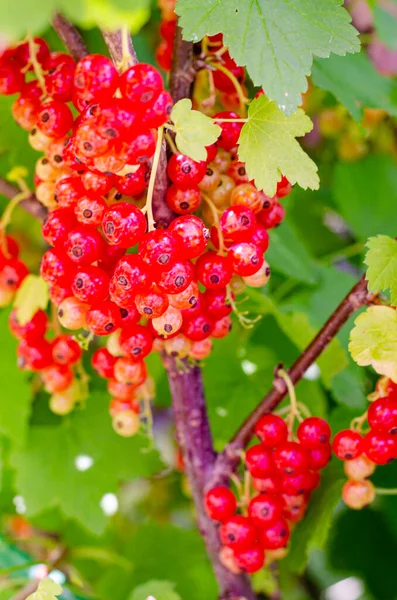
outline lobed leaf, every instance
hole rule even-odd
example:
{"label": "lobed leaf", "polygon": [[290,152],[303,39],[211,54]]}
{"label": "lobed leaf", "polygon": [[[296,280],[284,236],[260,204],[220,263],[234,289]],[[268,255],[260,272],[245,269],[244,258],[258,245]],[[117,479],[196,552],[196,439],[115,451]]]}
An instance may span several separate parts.
{"label": "lobed leaf", "polygon": [[366,275],[369,291],[376,293],[382,291],[390,290],[391,294],[391,301],[394,306],[397,305],[397,241],[385,235],[379,235],[368,239],[366,246],[368,250],[365,257],[365,263],[368,267]]}
{"label": "lobed leaf", "polygon": [[197,42],[207,34],[212,35],[222,32],[224,41],[228,47],[231,55],[239,65],[246,66],[249,74],[255,85],[263,87],[267,95],[287,114],[292,114],[301,103],[301,93],[307,90],[306,76],[310,75],[314,55],[325,58],[332,52],[341,55],[359,50],[357,32],[350,24],[350,15],[342,6],[343,0],[207,0],[199,2],[195,0],[178,0],[176,8],[184,34],[184,39]]}
{"label": "lobed leaf", "polygon": [[264,191],[267,195],[272,196],[276,193],[277,183],[284,174],[293,186],[296,182],[303,188],[319,189],[319,179],[317,173],[317,167],[301,147],[296,138],[303,136],[311,130],[313,126],[311,121],[300,108],[294,115],[287,116],[280,111],[275,102],[271,102],[265,95],[261,95],[250,104],[248,112],[248,122],[243,126],[239,140],[239,158],[246,163],[246,169],[250,179],[254,179],[257,188]]}
{"label": "lobed leaf", "polygon": [[201,161],[206,160],[207,152],[205,147],[214,143],[218,138],[221,132],[219,125],[215,124],[211,118],[198,111],[192,109],[192,101],[186,98],[179,101],[174,105],[171,116],[176,132],[176,137],[175,141],[179,151],[196,161]]}

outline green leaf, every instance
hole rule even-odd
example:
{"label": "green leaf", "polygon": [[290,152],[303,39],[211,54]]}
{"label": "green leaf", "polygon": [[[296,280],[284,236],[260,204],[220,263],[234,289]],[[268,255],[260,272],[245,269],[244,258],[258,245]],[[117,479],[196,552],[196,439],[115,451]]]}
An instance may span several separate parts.
{"label": "green leaf", "polygon": [[267,195],[272,196],[276,193],[277,183],[284,174],[292,184],[298,183],[302,188],[319,189],[319,180],[315,163],[309,158],[295,138],[300,137],[311,131],[313,126],[311,121],[300,108],[292,116],[287,116],[280,111],[275,102],[271,102],[266,96],[261,95],[250,104],[248,111],[248,122],[243,126],[239,140],[239,158],[246,163],[246,169],[250,179],[254,179],[257,188],[264,191]]}
{"label": "green leaf", "polygon": [[377,37],[391,50],[397,50],[397,20],[394,14],[384,9],[377,4],[374,8],[374,24]]}
{"label": "green leaf", "polygon": [[297,526],[293,534],[290,552],[283,562],[283,567],[294,572],[302,573],[306,565],[308,559],[309,553],[317,549],[321,549],[325,546],[333,519],[334,510],[341,497],[341,491],[344,480],[338,480],[331,483],[324,481],[319,490],[314,493],[309,504],[309,509],[304,519]]}
{"label": "green leaf", "polygon": [[114,30],[123,25],[128,26],[132,34],[137,33],[150,18],[151,10],[151,4],[150,0],[134,0],[133,4],[130,0],[82,0],[74,0],[71,4],[70,0],[61,0],[62,6],[62,11],[74,21],[85,28],[91,28],[97,26],[103,27],[109,30]]}
{"label": "green leaf", "polygon": [[368,267],[366,275],[368,282],[369,291],[376,293],[390,289],[391,295],[391,303],[395,306],[397,303],[397,241],[385,235],[379,235],[375,237],[369,238],[366,245],[368,249],[364,262]]}
{"label": "green leaf", "polygon": [[45,578],[39,582],[38,587],[36,592],[28,596],[27,600],[57,600],[55,596],[62,594],[62,587],[49,578]]}
{"label": "green leaf", "polygon": [[[161,526],[155,523],[147,523],[136,528],[133,534],[128,536],[128,543],[125,549],[125,555],[130,558],[134,565],[132,588],[153,580],[160,581],[172,581],[175,585],[175,590],[183,600],[211,600],[217,598],[217,586],[210,562],[207,557],[203,540],[196,529],[183,529],[170,524]],[[103,594],[103,598],[112,598],[111,594]],[[155,594],[156,600],[161,600]]]}
{"label": "green leaf", "polygon": [[0,364],[1,396],[0,409],[0,432],[11,439],[17,444],[23,443],[30,414],[30,407],[32,395],[30,386],[26,379],[26,375],[18,369],[16,362],[16,350],[17,344],[10,334],[8,324],[8,311],[2,310],[0,313],[0,334],[2,349]]}
{"label": "green leaf", "polygon": [[378,73],[365,52],[344,57],[332,56],[326,60],[315,60],[312,75],[314,84],[321,88],[330,92],[350,111],[355,120],[362,119],[364,108],[371,108],[384,109],[393,116],[397,116],[397,83],[390,79],[384,77]]}
{"label": "green leaf", "polygon": [[15,297],[14,306],[16,308],[18,320],[22,326],[28,323],[39,309],[45,310],[47,307],[49,299],[49,291],[48,284],[39,276],[30,273],[24,280]]}
{"label": "green leaf", "polygon": [[288,222],[288,214],[286,219],[280,228],[271,230],[270,235],[270,243],[269,248],[266,253],[266,258],[271,266],[271,270],[290,277],[294,280],[310,284],[316,283],[317,279],[316,265],[300,239],[292,225]]}
{"label": "green leaf", "polygon": [[156,600],[182,600],[180,595],[174,591],[175,589],[175,584],[168,581],[159,581],[153,580],[136,588],[132,593],[130,600],[146,600],[150,597],[152,597]]}
{"label": "green leaf", "polygon": [[338,208],[352,230],[359,239],[365,241],[371,236],[381,233],[393,236],[396,235],[396,225],[390,217],[390,198],[397,197],[397,172],[394,161],[391,156],[383,155],[373,155],[355,163],[341,163],[336,165],[333,193]]}
{"label": "green leaf", "polygon": [[[26,445],[12,453],[11,462],[16,470],[16,489],[25,498],[28,516],[38,515],[45,509],[56,506],[60,508],[65,517],[77,520],[84,528],[97,534],[103,533],[108,521],[100,506],[101,499],[107,492],[117,493],[119,481],[151,475],[162,467],[157,452],[148,448],[146,439],[142,434],[129,439],[123,439],[113,431],[108,410],[108,401],[103,393],[95,393],[89,398],[86,408],[75,412],[63,420],[60,425],[51,427],[35,426],[30,429]],[[78,455],[89,455],[93,461],[92,466],[85,471],[77,470],[75,460]]]}
{"label": "green leaf", "polygon": [[349,350],[354,360],[361,366],[366,366],[371,365],[378,373],[388,375],[396,380],[397,366],[397,314],[394,308],[383,306],[371,306],[358,316],[355,321],[355,325],[350,334],[350,339]]}
{"label": "green leaf", "polygon": [[255,85],[263,87],[266,93],[282,110],[291,115],[301,103],[301,93],[307,90],[306,76],[311,72],[313,56],[328,57],[331,52],[342,55],[359,50],[357,32],[350,24],[350,17],[346,10],[341,7],[342,0],[236,0],[208,0],[202,3],[195,0],[178,0],[176,11],[181,17],[181,22],[185,39],[197,42],[207,34],[212,35],[222,31],[224,42],[228,47],[231,55],[239,65],[246,66],[249,74]]}
{"label": "green leaf", "polygon": [[[316,329],[310,324],[308,316],[303,313],[295,313],[287,314],[283,313],[269,297],[262,295],[256,290],[247,290],[247,294],[251,300],[255,301],[255,306],[260,314],[272,314],[275,318],[281,329],[293,342],[299,350],[303,350],[314,337],[316,333]],[[322,380],[327,387],[330,387],[333,377],[341,371],[347,366],[347,356],[339,341],[334,339],[321,355],[317,362],[320,368]]]}
{"label": "green leaf", "polygon": [[33,33],[40,33],[48,27],[55,12],[58,11],[63,13],[75,23],[83,27],[90,28],[96,26],[103,26],[111,30],[126,24],[134,35],[150,19],[151,5],[150,0],[134,0],[134,4],[127,0],[41,0],[39,11],[34,0],[21,0],[16,4],[11,3],[7,0],[0,0],[0,10],[3,16],[0,25],[0,32],[9,40],[21,39],[29,31]]}
{"label": "green leaf", "polygon": [[176,132],[176,137],[175,141],[179,151],[196,161],[202,161],[206,159],[207,153],[205,147],[214,143],[218,138],[221,132],[221,128],[209,117],[198,111],[192,109],[192,100],[185,98],[176,103],[172,110],[171,116]]}

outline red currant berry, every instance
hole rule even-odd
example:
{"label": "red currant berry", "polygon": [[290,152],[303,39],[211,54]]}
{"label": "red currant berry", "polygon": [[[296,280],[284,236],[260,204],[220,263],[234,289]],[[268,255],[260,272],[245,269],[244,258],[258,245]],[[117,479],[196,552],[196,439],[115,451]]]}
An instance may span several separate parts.
{"label": "red currant berry", "polygon": [[106,202],[100,197],[92,197],[84,196],[79,199],[76,204],[74,210],[77,220],[81,223],[86,225],[99,226],[102,222],[103,217],[107,207]]}
{"label": "red currant berry", "polygon": [[245,459],[246,465],[252,476],[258,478],[264,478],[272,475],[274,471],[275,467],[272,455],[269,449],[261,444],[259,444],[251,447],[247,450]]}
{"label": "red currant berry", "polygon": [[164,291],[167,294],[177,294],[184,291],[188,288],[193,279],[194,271],[192,264],[188,261],[178,261],[173,264],[169,270],[158,272],[156,282],[160,290]]}
{"label": "red currant berry", "polygon": [[200,189],[196,186],[191,185],[190,187],[182,187],[176,184],[172,184],[167,190],[166,201],[170,209],[176,213],[182,215],[192,213],[197,210],[201,202],[201,194]]}
{"label": "red currant berry", "polygon": [[271,550],[282,548],[286,546],[289,540],[290,535],[290,531],[287,522],[282,518],[277,521],[262,531],[261,541],[261,545],[266,549]]}
{"label": "red currant berry", "polygon": [[309,466],[309,458],[308,451],[299,444],[295,442],[288,442],[288,441],[280,444],[276,447],[273,453],[274,462],[279,470],[285,474],[290,475],[294,475],[308,470]]}
{"label": "red currant berry", "polygon": [[70,261],[60,249],[54,249],[47,250],[43,256],[41,263],[40,272],[43,279],[50,285],[55,285],[59,283],[63,284],[70,281],[73,269],[73,265]]}
{"label": "red currant berry", "polygon": [[65,249],[68,256],[72,261],[80,265],[88,265],[98,260],[101,256],[104,250],[104,242],[99,232],[93,227],[83,225],[79,225],[69,233],[65,246]]}
{"label": "red currant berry", "polygon": [[180,257],[180,245],[178,237],[169,231],[155,230],[147,233],[139,244],[138,253],[142,260],[156,272],[160,272],[169,269],[172,264]]}
{"label": "red currant berry", "polygon": [[45,241],[49,244],[56,247],[63,248],[69,233],[77,223],[72,208],[60,208],[49,213],[42,228],[42,234]]}
{"label": "red currant berry", "polygon": [[147,328],[139,325],[135,325],[122,331],[120,337],[120,345],[122,349],[131,360],[139,361],[146,357],[151,351],[153,344],[153,337]]}
{"label": "red currant berry", "polygon": [[177,184],[182,187],[188,187],[199,184],[206,172],[207,165],[205,161],[197,162],[185,155],[179,153],[177,154],[173,154],[169,160],[167,169],[168,175],[172,182]]}
{"label": "red currant berry", "polygon": [[144,114],[144,118],[143,123],[149,128],[157,128],[165,124],[169,119],[171,115],[173,104],[172,98],[168,91],[162,90],[156,99],[153,105],[149,106],[148,110]]}
{"label": "red currant berry", "polygon": [[263,478],[252,478],[252,484],[255,490],[259,492],[274,494],[281,493],[282,485],[282,478],[280,474],[275,472],[267,477]]}
{"label": "red currant berry", "polygon": [[334,438],[332,444],[332,449],[336,456],[342,460],[350,460],[358,457],[362,452],[362,436],[357,431],[349,430],[343,430],[337,433]]}
{"label": "red currant berry", "polygon": [[282,418],[277,415],[271,414],[266,414],[257,421],[254,431],[261,441],[263,445],[269,448],[272,448],[287,440],[288,436],[288,430],[286,422]]}
{"label": "red currant berry", "polygon": [[204,501],[206,510],[209,517],[213,520],[223,522],[229,520],[235,513],[237,506],[237,502],[235,496],[231,490],[224,486],[217,486],[208,491]]}
{"label": "red currant berry", "polygon": [[32,318],[27,323],[21,324],[18,318],[18,314],[16,308],[10,313],[9,320],[9,325],[12,335],[19,340],[25,339],[26,341],[38,339],[44,336],[47,326],[48,319],[46,313],[41,310],[36,311]]}
{"label": "red currant berry", "polygon": [[318,417],[309,417],[299,424],[297,431],[297,436],[301,444],[305,447],[311,449],[315,449],[324,445],[324,446],[329,444],[331,436],[331,429],[328,423],[324,420]]}
{"label": "red currant berry", "polygon": [[203,311],[207,316],[216,321],[221,319],[231,313],[232,309],[229,303],[228,304],[226,289],[217,291],[211,290],[206,290],[201,296],[201,306]]}
{"label": "red currant berry", "polygon": [[112,174],[100,173],[96,173],[91,171],[87,171],[81,175],[81,181],[86,191],[101,196],[108,194],[114,185],[114,177]]}
{"label": "red currant berry", "polygon": [[118,307],[113,302],[107,301],[100,302],[102,303],[92,305],[88,311],[86,317],[87,328],[93,333],[100,336],[108,335],[117,329],[120,324],[120,313]]}
{"label": "red currant berry", "polygon": [[230,281],[233,273],[230,262],[226,258],[211,251],[204,254],[199,257],[196,264],[196,271],[197,279],[207,288],[213,290],[218,290],[226,287],[226,286]]}
{"label": "red currant berry", "polygon": [[237,565],[240,570],[246,573],[251,574],[257,572],[263,568],[265,561],[265,556],[264,551],[261,547],[257,546],[253,546],[245,550],[234,550],[234,557]]}
{"label": "red currant berry", "polygon": [[52,353],[53,359],[57,364],[66,365],[71,365],[77,362],[81,358],[82,354],[82,350],[80,346],[71,336],[67,335],[62,335],[57,337],[54,341],[52,348]]}
{"label": "red currant berry", "polygon": [[51,394],[63,392],[72,384],[74,377],[73,371],[67,365],[55,365],[57,364],[44,368],[40,374],[46,391]]}
{"label": "red currant berry", "polygon": [[134,197],[139,196],[144,192],[147,187],[149,179],[149,173],[146,165],[140,165],[136,171],[128,173],[124,177],[117,176],[115,180],[115,187],[119,193],[128,196]]}
{"label": "red currant berry", "polygon": [[228,257],[230,260],[234,273],[242,277],[254,275],[260,269],[264,262],[263,255],[259,249],[254,244],[247,242],[240,242],[229,247]]}
{"label": "red currant berry", "polygon": [[[243,124],[239,122],[216,122],[220,126],[222,131],[217,143],[218,146],[226,150],[231,150],[237,145],[241,130]],[[240,118],[238,114],[233,112],[227,111],[222,112],[218,113],[214,116],[215,122],[217,118],[222,119],[238,119]]]}
{"label": "red currant berry", "polygon": [[278,203],[272,203],[268,208],[264,208],[256,215],[261,224],[267,229],[271,229],[279,226],[284,219],[285,215],[285,208]]}
{"label": "red currant berry", "polygon": [[380,433],[376,431],[370,431],[364,438],[362,444],[362,449],[366,456],[373,462],[378,465],[383,465],[397,458],[397,442],[395,436],[389,435],[384,433]]}
{"label": "red currant berry", "polygon": [[150,65],[144,63],[140,63],[131,67],[120,76],[120,90],[124,98],[128,99],[133,103],[137,111],[144,111],[146,107],[152,105],[163,89],[163,79],[159,71]]}
{"label": "red currant berry", "polygon": [[328,444],[323,446],[315,448],[316,449],[309,450],[309,463],[310,469],[316,471],[322,469],[327,465],[331,458],[332,453],[332,449],[330,444]]}
{"label": "red currant berry", "polygon": [[274,495],[269,493],[261,494],[253,498],[249,504],[248,509],[248,515],[254,524],[259,527],[266,527],[272,523],[277,521],[282,517],[283,503],[278,495]]}
{"label": "red currant berry", "polygon": [[43,339],[40,339],[33,342],[25,340],[21,340],[17,350],[18,362],[18,367],[22,369],[34,371],[41,371],[52,364],[52,351],[51,344],[47,341]]}
{"label": "red currant berry", "polygon": [[179,246],[182,253],[183,257],[189,259],[198,257],[206,250],[208,233],[204,226],[204,224],[198,217],[191,215],[187,215],[176,218],[172,221],[168,229],[180,242]]}
{"label": "red currant berry", "polygon": [[311,491],[313,487],[317,482],[317,476],[312,474],[310,471],[306,471],[293,475],[284,475],[282,481],[282,492],[289,495],[298,495],[307,493]]}
{"label": "red currant berry", "polygon": [[202,341],[209,337],[212,333],[214,329],[214,322],[206,316],[201,314],[197,314],[187,318],[183,315],[184,320],[183,323],[182,330],[185,336],[190,340],[197,342]]}
{"label": "red currant berry", "polygon": [[105,213],[102,223],[102,228],[105,236],[109,244],[127,248],[133,246],[142,240],[145,234],[147,226],[145,217],[139,209],[135,206],[126,202],[109,207]]}
{"label": "red currant berry", "polygon": [[80,177],[74,176],[76,177],[69,177],[61,179],[56,185],[55,190],[55,199],[60,207],[74,207],[75,204],[80,197],[85,196],[85,191],[82,185]]}
{"label": "red currant berry", "polygon": [[376,400],[369,406],[368,413],[368,423],[373,430],[382,433],[386,433],[394,435],[397,434],[397,399],[389,398],[380,398]]}
{"label": "red currant berry", "polygon": [[235,515],[223,523],[222,524],[219,530],[220,537],[222,544],[231,548],[242,550],[253,546],[256,539],[256,531],[250,519],[240,515]]}
{"label": "red currant berry", "polygon": [[139,294],[135,298],[135,302],[138,312],[143,316],[151,319],[160,317],[168,309],[169,303],[167,295],[158,290],[155,289]]}
{"label": "red currant berry", "polygon": [[106,299],[109,293],[109,278],[106,272],[100,268],[95,266],[83,266],[78,268],[72,280],[72,290],[75,297],[84,302],[91,304]]}
{"label": "red currant berry", "polygon": [[94,101],[100,101],[112,98],[119,85],[119,77],[116,69],[110,59],[104,56],[96,54],[84,56],[77,64],[74,79],[74,86],[77,93],[88,105]]}
{"label": "red currant berry", "polygon": [[92,356],[92,365],[101,378],[110,379],[114,378],[114,368],[117,358],[111,355],[106,348],[101,348],[96,350]]}
{"label": "red currant berry", "polygon": [[235,205],[225,210],[220,220],[220,225],[225,239],[235,242],[241,242],[250,241],[256,226],[256,221],[255,214],[247,207],[240,205]]}
{"label": "red currant berry", "polygon": [[37,127],[43,134],[51,138],[62,138],[69,132],[73,125],[73,116],[71,111],[65,103],[55,100],[54,100],[43,103],[37,117]]}

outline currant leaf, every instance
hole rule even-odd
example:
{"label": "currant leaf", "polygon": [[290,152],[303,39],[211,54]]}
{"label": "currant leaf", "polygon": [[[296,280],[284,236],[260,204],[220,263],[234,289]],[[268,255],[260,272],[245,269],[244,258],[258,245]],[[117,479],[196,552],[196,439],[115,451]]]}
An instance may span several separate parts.
{"label": "currant leaf", "polygon": [[314,60],[312,77],[314,84],[323,89],[332,93],[349,111],[355,120],[361,120],[365,107],[385,110],[392,115],[396,117],[397,109],[395,99],[397,95],[397,84],[392,80],[384,77],[378,73],[364,51],[360,53],[343,57],[333,56],[326,60]]}
{"label": "currant leaf", "polygon": [[175,592],[175,584],[168,581],[161,581],[153,580],[137,587],[132,593],[130,600],[146,600],[151,597],[155,598],[157,600],[181,600],[181,596]]}
{"label": "currant leaf", "polygon": [[377,235],[379,236],[369,238],[366,245],[368,249],[364,262],[368,267],[366,275],[368,282],[369,290],[375,293],[390,289],[391,295],[391,304],[397,305],[397,241],[385,235]]}
{"label": "currant leaf", "polygon": [[300,108],[293,116],[287,116],[280,111],[275,102],[271,102],[266,96],[262,95],[251,103],[248,112],[248,122],[243,126],[239,140],[239,160],[246,162],[246,168],[249,178],[254,180],[257,188],[264,191],[267,195],[272,196],[276,193],[277,183],[283,175],[293,184],[297,183],[303,188],[319,189],[319,181],[316,165],[303,150],[295,138],[300,137],[311,131],[313,126],[311,121]]}
{"label": "currant leaf", "polygon": [[47,307],[49,299],[49,293],[48,284],[39,276],[29,274],[23,282],[17,293],[14,303],[14,307],[16,308],[18,320],[21,325],[28,323],[39,309],[45,310]]}
{"label": "currant leaf", "polygon": [[46,577],[39,582],[37,590],[32,594],[27,597],[27,600],[57,600],[56,596],[62,595],[62,587],[51,579]]}
{"label": "currant leaf", "polygon": [[171,115],[171,119],[176,130],[176,137],[175,141],[179,151],[189,157],[196,161],[206,160],[207,154],[205,147],[214,143],[218,138],[221,132],[221,128],[213,122],[213,120],[202,113],[192,109],[192,103],[190,99],[185,98],[176,103],[173,108]]}
{"label": "currant leaf", "polygon": [[355,321],[355,325],[350,334],[349,350],[356,363],[361,366],[367,366],[371,365],[377,373],[387,375],[396,381],[397,369],[397,314],[394,308],[384,306],[373,306],[366,309],[366,311],[359,315]]}
{"label": "currant leaf", "polygon": [[10,334],[8,327],[8,311],[3,310],[0,315],[0,337],[2,341],[2,354],[0,364],[0,376],[2,383],[2,394],[5,401],[0,403],[0,433],[11,439],[17,444],[23,443],[25,437],[30,414],[30,406],[32,395],[30,386],[26,378],[21,375],[21,371],[17,367],[15,359],[17,343]]}
{"label": "currant leaf", "polygon": [[342,55],[359,50],[359,43],[356,30],[351,26],[349,13],[342,7],[342,0],[259,0],[255,2],[239,0],[209,0],[205,3],[194,0],[179,0],[175,11],[180,15],[185,39],[197,42],[207,34],[212,35],[222,32],[224,41],[237,64],[245,66],[254,84],[263,87],[266,93],[282,110],[291,115],[301,103],[301,93],[307,90],[306,76],[311,72],[313,56],[328,57],[331,52]]}
{"label": "currant leaf", "polygon": [[[107,493],[117,493],[119,482],[142,476],[148,476],[161,469],[162,465],[157,452],[148,448],[147,439],[142,435],[137,435],[132,438],[122,438],[113,431],[109,418],[107,398],[101,392],[90,396],[84,410],[74,412],[58,426],[31,426],[26,444],[22,448],[14,449],[11,458],[11,462],[16,471],[16,489],[26,500],[27,512],[30,516],[38,514],[46,507],[59,507],[64,516],[77,521],[87,530],[99,535],[105,530],[107,519],[100,505],[102,497]],[[83,472],[76,469],[76,457],[80,455],[86,455],[92,458],[92,466]]]}
{"label": "currant leaf", "polygon": [[336,481],[325,482],[318,491],[316,491],[310,504],[308,512],[303,521],[298,524],[291,544],[291,550],[285,560],[286,567],[294,572],[302,573],[307,563],[308,557],[312,551],[324,548],[327,541],[333,517],[334,509],[340,500],[343,481],[340,479]]}

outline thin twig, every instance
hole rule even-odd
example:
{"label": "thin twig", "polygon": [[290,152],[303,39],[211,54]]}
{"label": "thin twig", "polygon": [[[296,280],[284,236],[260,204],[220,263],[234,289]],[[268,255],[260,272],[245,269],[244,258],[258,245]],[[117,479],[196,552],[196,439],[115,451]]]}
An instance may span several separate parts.
{"label": "thin twig", "polygon": [[80,34],[70,21],[61,14],[57,13],[54,17],[52,23],[53,27],[63,42],[73,59],[77,61],[89,53],[89,52]]}
{"label": "thin twig", "polygon": [[[32,193],[31,197],[25,199],[20,202],[19,205],[21,207],[27,212],[40,221],[44,221],[47,215],[47,210],[37,199],[33,193]],[[20,190],[5,180],[0,177],[0,194],[5,196],[10,199],[12,199],[20,193]]]}
{"label": "thin twig", "polygon": [[[118,66],[122,64],[123,60],[123,29],[119,29],[112,32],[102,29],[101,31],[109,51],[111,57],[114,63]],[[130,35],[128,35],[128,52],[131,59],[131,64],[135,64],[139,63],[132,40]]]}

